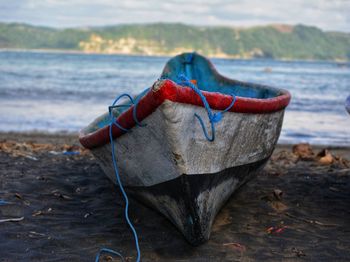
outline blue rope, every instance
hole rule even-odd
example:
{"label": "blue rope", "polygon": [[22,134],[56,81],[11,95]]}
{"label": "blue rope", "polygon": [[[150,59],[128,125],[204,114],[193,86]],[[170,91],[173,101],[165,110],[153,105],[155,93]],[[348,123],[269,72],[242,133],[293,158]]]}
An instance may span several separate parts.
{"label": "blue rope", "polygon": [[116,126],[120,129],[125,132],[127,132],[130,130],[121,126],[116,120],[113,115],[113,108],[115,108],[125,106],[131,106],[129,105],[116,105],[116,104],[121,98],[125,97],[129,98],[130,101],[133,105],[134,103],[134,101],[132,97],[128,94],[124,93],[124,94],[119,95],[114,101],[110,107],[109,105],[109,115],[111,122],[110,126],[116,125],[114,126]]}
{"label": "blue rope", "polygon": [[181,74],[178,77],[179,81],[177,83],[182,86],[187,86],[191,88],[201,99],[206,110],[208,115],[209,121],[211,125],[211,138],[208,134],[207,130],[201,117],[196,113],[195,112],[195,116],[198,120],[202,128],[204,134],[207,140],[211,142],[215,140],[215,123],[217,123],[222,120],[223,116],[223,112],[224,113],[230,110],[234,105],[236,100],[236,97],[233,93],[232,96],[233,98],[231,103],[227,108],[222,111],[217,113],[213,113],[206,99],[201,90],[197,87],[191,82],[189,80],[185,75]]}
{"label": "blue rope", "polygon": [[[125,218],[134,236],[135,244],[137,252],[137,257],[136,261],[139,262],[141,257],[141,252],[140,252],[138,236],[136,231],[131,221],[130,220],[128,212],[129,208],[129,200],[127,195],[121,182],[117,164],[116,162],[115,149],[113,138],[112,129],[113,125],[117,126],[117,127],[126,132],[130,130],[121,126],[116,120],[113,115],[112,109],[119,106],[116,106],[116,104],[121,98],[126,97],[130,100],[133,105],[134,103],[133,115],[135,123],[141,126],[144,126],[137,120],[136,115],[136,107],[137,105],[133,99],[129,94],[122,94],[116,98],[111,106],[109,106],[109,114],[111,122],[109,126],[109,134],[112,154],[112,158],[115,175],[116,179],[125,201],[125,208],[124,210]],[[120,253],[107,248],[101,248],[96,257],[95,262],[99,261],[100,256],[103,252],[112,254],[117,255],[124,261],[123,257]],[[146,89],[139,97],[143,96],[142,94],[146,93],[150,89]],[[137,103],[140,101],[137,99]]]}

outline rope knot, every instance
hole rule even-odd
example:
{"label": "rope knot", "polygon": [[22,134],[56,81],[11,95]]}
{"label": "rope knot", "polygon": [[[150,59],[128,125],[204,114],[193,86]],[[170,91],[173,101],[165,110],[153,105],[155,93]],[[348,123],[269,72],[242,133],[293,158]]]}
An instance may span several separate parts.
{"label": "rope knot", "polygon": [[215,113],[210,117],[210,121],[214,123],[217,123],[221,121],[223,116],[221,112],[217,112],[219,113]]}

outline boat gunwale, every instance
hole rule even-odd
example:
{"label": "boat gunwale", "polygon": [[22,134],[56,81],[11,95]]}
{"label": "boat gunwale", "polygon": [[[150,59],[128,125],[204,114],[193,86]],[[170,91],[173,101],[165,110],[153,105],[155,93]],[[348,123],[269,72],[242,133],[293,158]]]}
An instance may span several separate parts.
{"label": "boat gunwale", "polygon": [[[155,111],[166,100],[179,103],[190,104],[196,106],[204,107],[203,102],[190,87],[183,87],[168,79],[162,79],[155,82],[153,86],[140,100],[137,106],[136,115],[138,121],[142,121]],[[273,88],[266,86],[241,82],[235,82],[247,86],[253,86],[256,88],[265,88],[277,90],[279,95],[275,97],[262,99],[256,98],[250,98],[237,96],[235,104],[229,111],[239,113],[262,114],[271,113],[282,110],[289,104],[291,97],[290,93],[286,90]],[[100,147],[110,142],[109,131],[109,124],[92,132],[89,132],[91,124],[79,132],[79,142],[86,148],[91,149]],[[212,92],[202,91],[210,106],[214,110],[223,110],[229,106],[232,101],[232,96],[216,92]],[[133,116],[134,105],[118,116],[117,120],[120,125],[127,129],[131,129],[137,125]],[[112,131],[113,139],[127,133],[113,124]],[[227,81],[236,81],[231,79],[226,78]]]}

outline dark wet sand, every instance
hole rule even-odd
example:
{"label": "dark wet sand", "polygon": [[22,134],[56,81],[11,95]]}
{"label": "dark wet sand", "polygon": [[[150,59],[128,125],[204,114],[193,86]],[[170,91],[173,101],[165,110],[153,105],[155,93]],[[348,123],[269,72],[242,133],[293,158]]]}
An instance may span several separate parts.
{"label": "dark wet sand", "polygon": [[[297,158],[291,151],[291,146],[279,146],[264,171],[255,179],[249,182],[233,195],[216,219],[210,240],[204,245],[197,247],[190,246],[172,224],[156,212],[131,199],[130,214],[139,235],[143,261],[324,261],[350,261],[350,170],[348,161],[338,159],[331,164],[322,165],[316,160],[305,161]],[[62,144],[78,144],[76,137],[69,135],[56,135],[1,133],[0,140],[31,141],[50,144],[47,148],[43,147],[33,151],[23,148],[13,151],[7,147],[0,150],[0,198],[12,203],[0,206],[0,220],[8,218],[24,218],[16,222],[0,222],[0,261],[93,261],[99,248],[108,247],[120,252],[131,261],[134,261],[136,254],[132,235],[124,220],[122,199],[118,189],[106,177],[92,156],[87,151],[75,156],[57,155],[48,151],[74,150]],[[332,154],[350,158],[350,148],[336,148],[331,150]],[[104,261],[119,261],[118,259],[112,260],[107,257]],[[313,147],[315,152],[321,149]]]}

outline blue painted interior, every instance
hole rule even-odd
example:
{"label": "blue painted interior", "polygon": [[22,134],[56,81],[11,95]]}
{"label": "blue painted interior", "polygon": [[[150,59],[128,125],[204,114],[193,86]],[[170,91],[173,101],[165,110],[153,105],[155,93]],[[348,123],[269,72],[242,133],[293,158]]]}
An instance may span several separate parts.
{"label": "blue painted interior", "polygon": [[204,57],[195,53],[184,53],[169,60],[163,72],[161,77],[170,79],[177,83],[179,74],[184,74],[187,78],[196,80],[198,88],[205,91],[213,92],[217,92],[225,94],[234,94],[237,96],[262,99],[276,97],[281,93],[276,89],[254,84],[244,83],[237,81],[228,79],[218,74],[211,66],[209,61]]}
{"label": "blue painted interior", "polygon": [[[233,94],[237,96],[264,99],[279,96],[281,92],[276,89],[254,84],[244,83],[222,77],[210,66],[210,62],[204,57],[195,53],[184,53],[173,58],[168,61],[160,78],[167,78],[175,82],[178,82],[178,75],[183,74],[189,79],[193,79],[197,81],[197,87],[202,90],[212,92],[217,92],[230,95]],[[110,124],[109,114],[106,113],[95,120],[87,129],[88,133],[93,132]],[[113,115],[117,116],[128,109],[132,105],[128,102],[124,102],[118,107],[113,109]],[[133,99],[136,101],[144,95],[146,90]]]}

